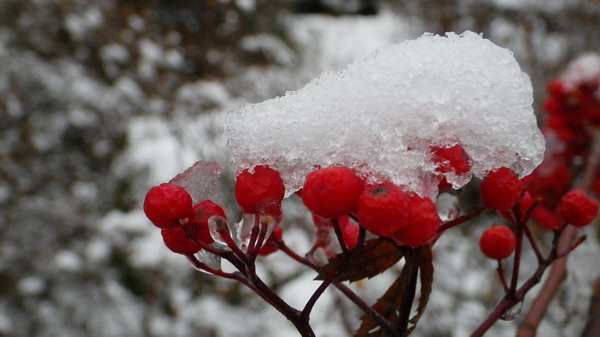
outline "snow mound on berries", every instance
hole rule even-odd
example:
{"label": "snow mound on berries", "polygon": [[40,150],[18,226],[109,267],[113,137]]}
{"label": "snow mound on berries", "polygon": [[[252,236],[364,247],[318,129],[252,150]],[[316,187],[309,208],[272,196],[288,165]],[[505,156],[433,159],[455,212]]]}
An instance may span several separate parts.
{"label": "snow mound on berries", "polygon": [[[543,159],[544,139],[537,126],[532,107],[533,97],[530,79],[520,68],[511,52],[472,32],[460,34],[448,33],[445,37],[430,34],[379,50],[368,58],[354,62],[342,71],[324,73],[301,89],[258,104],[248,104],[227,113],[225,128],[228,145],[232,151],[234,168],[239,171],[257,165],[268,165],[282,173],[289,194],[302,187],[305,175],[319,166],[345,165],[353,168],[372,182],[388,179],[422,195],[435,196],[437,186],[432,177],[437,165],[431,159],[431,147],[461,144],[472,160],[472,174],[481,177],[489,170],[503,166],[509,167],[522,176],[531,172]],[[447,179],[456,187],[466,184],[471,178],[471,173],[456,177],[448,174]]]}

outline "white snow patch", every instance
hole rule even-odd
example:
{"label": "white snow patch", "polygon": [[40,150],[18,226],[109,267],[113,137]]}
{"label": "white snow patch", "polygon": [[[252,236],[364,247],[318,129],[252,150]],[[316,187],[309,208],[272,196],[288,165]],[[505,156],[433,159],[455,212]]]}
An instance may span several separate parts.
{"label": "white snow patch", "polygon": [[24,278],[23,278],[17,283],[17,288],[21,294],[28,295],[37,295],[44,291],[46,285],[44,280],[42,278],[34,276],[29,276]]}
{"label": "white snow patch", "polygon": [[57,253],[54,257],[54,262],[57,268],[67,271],[76,271],[81,269],[84,264],[80,256],[72,251],[64,250]]}
{"label": "white snow patch", "polygon": [[[437,187],[432,178],[436,168],[430,157],[430,146],[461,144],[472,160],[472,173],[481,177],[494,168],[508,166],[521,176],[531,172],[543,159],[544,139],[537,126],[532,107],[532,87],[528,76],[521,71],[511,52],[471,32],[460,34],[448,33],[446,37],[425,34],[421,38],[385,48],[366,59],[354,62],[342,71],[324,73],[300,90],[257,104],[249,104],[227,113],[225,131],[232,154],[234,167],[238,171],[257,165],[268,165],[282,173],[288,195],[301,188],[305,176],[317,166],[345,165],[353,168],[372,182],[390,180],[422,195],[435,196]],[[455,185],[464,185],[471,177],[445,177]]]}

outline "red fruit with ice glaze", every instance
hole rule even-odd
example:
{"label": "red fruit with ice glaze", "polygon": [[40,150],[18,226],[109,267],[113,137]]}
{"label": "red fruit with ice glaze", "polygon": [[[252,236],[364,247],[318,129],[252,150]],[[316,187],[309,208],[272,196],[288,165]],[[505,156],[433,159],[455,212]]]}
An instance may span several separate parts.
{"label": "red fruit with ice glaze", "polygon": [[437,233],[441,223],[441,220],[436,210],[435,204],[429,198],[423,198],[415,195],[410,198],[408,205],[408,224],[395,233],[395,238],[403,245],[413,247],[421,246],[428,243]]}
{"label": "red fruit with ice glaze", "polygon": [[408,205],[409,197],[400,187],[390,182],[384,182],[384,183],[367,186],[359,198],[356,213],[360,225],[370,232],[376,235],[390,237],[397,231],[408,224]]}
{"label": "red fruit with ice glaze", "polygon": [[490,208],[502,211],[510,209],[518,202],[522,191],[522,183],[514,172],[510,168],[502,167],[488,173],[482,181],[480,187],[480,197],[483,204]]}
{"label": "red fruit with ice glaze", "polygon": [[226,218],[224,210],[217,204],[210,200],[204,200],[196,205],[193,209],[194,213],[194,217],[191,225],[195,227],[194,232],[197,240],[201,241],[208,244],[215,242],[214,241],[210,234],[208,224],[210,217],[217,215]]}
{"label": "red fruit with ice glaze", "polygon": [[247,169],[241,172],[237,177],[234,191],[236,200],[245,213],[250,213],[254,214],[259,212],[263,209],[271,204],[276,203],[280,204],[284,197],[285,193],[285,188],[283,180],[278,172],[266,166],[256,166],[253,173]]}
{"label": "red fruit with ice glaze", "polygon": [[167,183],[163,183],[150,189],[147,193],[145,198],[143,207],[146,215],[158,228],[172,228],[187,223],[193,215],[192,206],[192,198],[186,190],[179,186]]}
{"label": "red fruit with ice glaze", "polygon": [[[461,145],[458,144],[450,147],[432,147],[432,161],[438,165],[436,171],[440,173],[452,173],[458,176],[462,175],[470,171],[469,158]],[[438,186],[439,190],[452,187],[443,176]]]}
{"label": "red fruit with ice glaze", "polygon": [[327,168],[315,170],[307,175],[302,190],[302,195],[304,204],[312,213],[324,218],[333,218],[348,214],[355,210],[358,199],[364,188],[364,183],[356,174],[353,170],[343,166],[335,166]]}
{"label": "red fruit with ice glaze", "polygon": [[168,249],[176,253],[185,255],[189,255],[197,253],[201,248],[185,236],[184,227],[176,227],[174,228],[166,229],[162,229],[161,233],[164,242]]}

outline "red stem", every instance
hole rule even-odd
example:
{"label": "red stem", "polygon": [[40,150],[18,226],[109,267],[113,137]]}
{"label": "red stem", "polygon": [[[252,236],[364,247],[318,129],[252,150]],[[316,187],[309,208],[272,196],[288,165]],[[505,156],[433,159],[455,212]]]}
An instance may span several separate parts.
{"label": "red stem", "polygon": [[[338,282],[333,282],[332,284],[367,315],[377,323],[390,334],[394,334],[394,329],[391,323],[378,312],[374,310],[349,288],[345,284]],[[289,248],[283,241],[277,241],[279,249],[291,258],[300,263],[318,272],[319,267],[311,262],[307,259],[302,257]]]}
{"label": "red stem", "polygon": [[[546,269],[555,262],[558,263],[565,260],[564,258],[559,258],[559,240],[562,241],[562,230],[556,230],[553,242],[553,247],[548,255],[538,266],[535,272],[524,282],[522,286],[513,293],[509,292],[503,297],[501,301],[494,310],[488,317],[473,333],[470,337],[478,337],[483,335],[505,312],[518,303],[523,300],[526,293],[538,283],[539,283]],[[533,333],[534,335],[537,327],[537,325],[526,329],[522,326],[519,330],[519,334],[517,336],[521,336],[520,334],[526,330],[533,329]]]}
{"label": "red stem", "polygon": [[344,255],[347,256],[348,254],[348,249],[346,245],[345,241],[343,237],[343,234],[339,225],[339,222],[337,217],[333,217],[332,220],[333,227],[340,246]]}
{"label": "red stem", "polygon": [[501,260],[497,260],[498,264],[497,270],[499,278],[504,289],[507,294],[509,290],[504,274],[504,272]]}

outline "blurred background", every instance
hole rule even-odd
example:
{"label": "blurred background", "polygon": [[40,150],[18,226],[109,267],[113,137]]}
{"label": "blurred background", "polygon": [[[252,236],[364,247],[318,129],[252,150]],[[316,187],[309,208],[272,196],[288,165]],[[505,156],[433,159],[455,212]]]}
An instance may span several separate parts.
{"label": "blurred background", "polygon": [[[569,61],[585,52],[600,51],[600,1],[589,0],[199,0],[0,0],[0,336],[298,336],[291,324],[238,284],[192,271],[185,259],[165,249],[159,233],[144,216],[140,206],[147,189],[173,177],[197,160],[215,160],[227,166],[228,154],[222,134],[223,113],[241,104],[260,101],[297,89],[324,71],[335,71],[383,46],[418,37],[423,33],[472,30],[513,51],[523,70],[531,76],[535,92],[535,108],[539,116],[547,82],[564,70]],[[447,234],[436,246],[436,280],[428,312],[420,323],[414,336],[466,336],[480,324],[500,296],[493,263],[477,255],[477,238],[486,223],[498,221],[491,215],[474,224]],[[562,288],[540,328],[539,336],[576,336],[584,327],[599,255],[597,235],[593,235],[573,256],[567,286]],[[315,286],[314,275],[277,252],[259,265],[264,278],[292,304],[301,305]],[[313,321],[318,336],[345,336],[360,323],[360,313],[333,290],[319,302]],[[308,214],[293,197],[284,204],[284,239],[301,253],[309,249],[313,230]],[[384,275],[366,283],[353,286],[364,297],[374,302],[394,277]],[[227,168],[221,183],[221,203],[227,205],[230,219],[240,218],[231,196],[233,177]],[[497,323],[489,336],[513,335],[518,321]]]}

